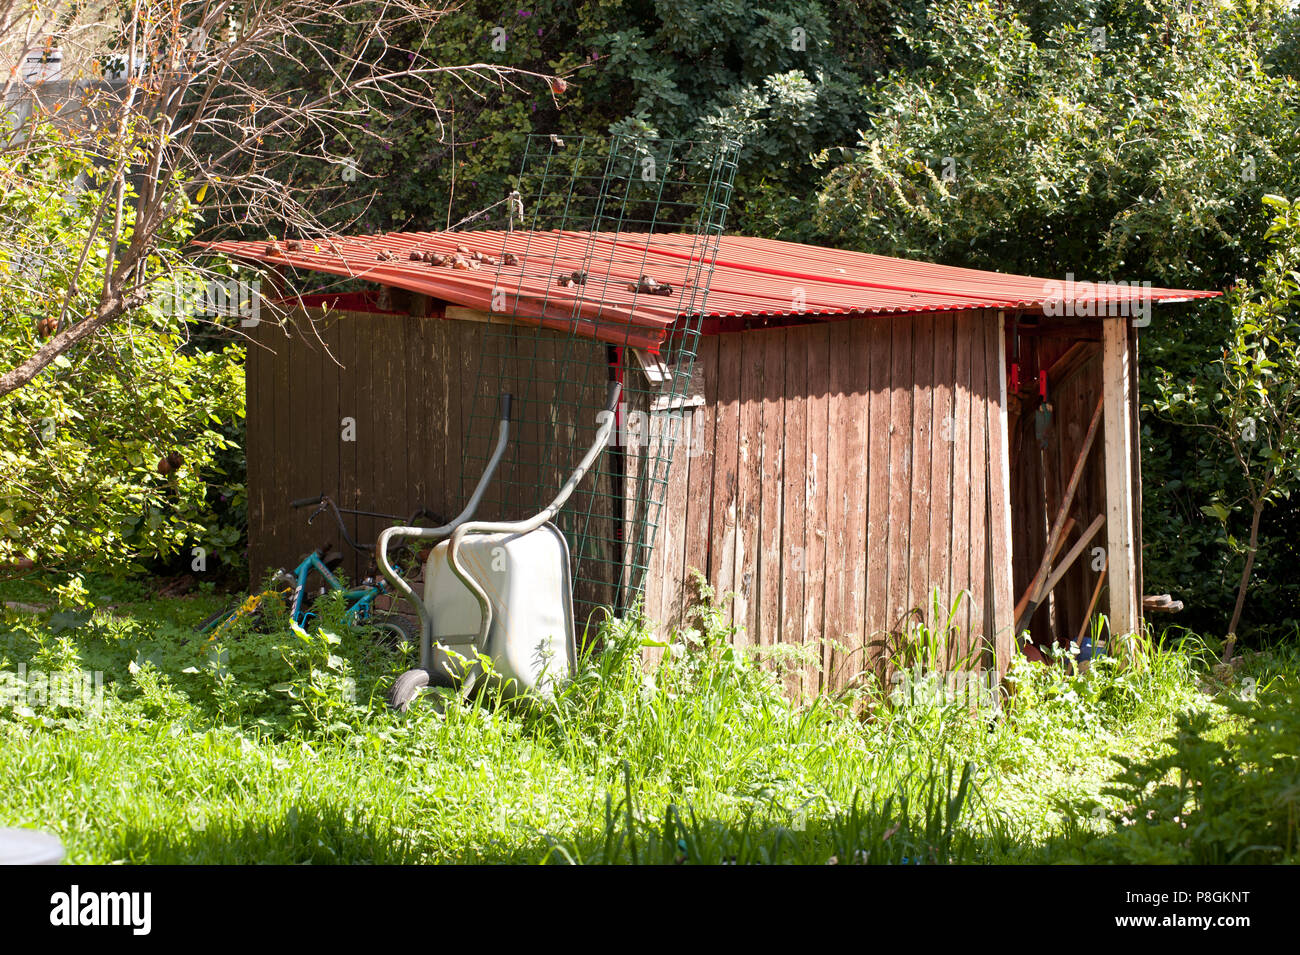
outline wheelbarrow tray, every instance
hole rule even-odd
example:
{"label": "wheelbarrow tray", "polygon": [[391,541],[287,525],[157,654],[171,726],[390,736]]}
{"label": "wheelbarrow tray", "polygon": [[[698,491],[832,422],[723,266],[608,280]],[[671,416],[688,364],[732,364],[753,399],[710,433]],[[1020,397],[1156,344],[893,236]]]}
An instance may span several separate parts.
{"label": "wheelbarrow tray", "polygon": [[424,601],[434,625],[433,678],[440,683],[460,682],[479,673],[478,653],[493,659],[506,696],[529,692],[549,699],[556,684],[568,678],[577,666],[569,554],[566,538],[553,523],[546,523],[527,533],[489,533],[470,536],[460,544],[461,564],[487,594],[494,614],[486,646],[476,645],[483,618],[479,603],[450,567],[448,556],[449,540],[435,545],[426,563]]}

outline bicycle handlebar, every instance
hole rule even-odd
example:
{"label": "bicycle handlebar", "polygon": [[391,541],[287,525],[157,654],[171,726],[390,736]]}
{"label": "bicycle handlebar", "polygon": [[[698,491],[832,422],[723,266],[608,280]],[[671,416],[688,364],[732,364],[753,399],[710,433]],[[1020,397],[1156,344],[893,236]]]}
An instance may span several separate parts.
{"label": "bicycle handlebar", "polygon": [[[341,534],[348,545],[359,552],[367,552],[371,550],[372,545],[359,543],[351,538],[341,513],[393,520],[403,520],[400,516],[391,514],[339,507],[329,495],[322,494],[315,497],[298,499],[291,502],[290,507],[297,509],[318,504],[321,508],[307,520],[309,525],[326,507],[332,512]],[[435,521],[441,520],[440,516],[425,508],[419,508],[406,521],[412,524],[421,517]],[[317,548],[316,552],[323,557],[329,549],[329,543]]]}

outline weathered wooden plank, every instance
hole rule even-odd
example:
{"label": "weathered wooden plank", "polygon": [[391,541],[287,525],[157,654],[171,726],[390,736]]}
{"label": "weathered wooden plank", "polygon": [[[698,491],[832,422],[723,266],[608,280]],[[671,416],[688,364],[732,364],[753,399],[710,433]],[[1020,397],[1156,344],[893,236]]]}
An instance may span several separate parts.
{"label": "weathered wooden plank", "polygon": [[269,561],[267,550],[269,534],[267,506],[271,444],[273,440],[273,409],[274,395],[270,387],[271,369],[268,355],[262,343],[269,323],[263,322],[248,330],[245,364],[246,433],[245,444],[250,586],[256,586]]}
{"label": "weathered wooden plank", "polygon": [[[515,442],[502,467],[500,506],[517,520],[536,510],[563,484],[562,475],[571,464],[578,429],[588,415],[582,405],[585,395],[577,351],[538,329],[519,328],[510,330],[492,329],[484,331],[484,341],[497,352],[492,373],[499,389],[519,396],[519,413]],[[480,429],[491,395],[484,394],[481,405],[475,405],[475,426]],[[571,512],[562,516],[562,525],[572,525]],[[570,530],[570,546],[576,543]]]}
{"label": "weathered wooden plank", "polygon": [[479,508],[478,516],[483,518],[516,519],[523,511],[512,490],[512,484],[519,457],[529,445],[529,419],[532,413],[527,393],[521,392],[512,378],[509,362],[514,350],[510,330],[478,326],[468,322],[456,321],[448,323],[459,341],[451,354],[453,387],[459,385],[456,427],[459,459],[456,463],[456,480],[459,500],[468,501],[482,473],[495,442],[495,427],[486,427],[495,417],[501,392],[509,392],[514,396],[509,444]]}
{"label": "weathered wooden plank", "polygon": [[890,388],[891,396],[889,453],[890,463],[888,598],[887,602],[888,628],[892,634],[905,631],[910,608],[909,595],[911,488],[914,476],[911,444],[913,400],[913,319],[909,316],[891,319],[893,355]]}
{"label": "weathered wooden plank", "polygon": [[1104,405],[1104,430],[1109,598],[1108,611],[1111,633],[1118,635],[1132,632],[1138,625],[1132,496],[1132,474],[1131,397],[1127,318],[1109,318],[1102,321],[1102,362]]}
{"label": "weathered wooden plank", "polygon": [[715,411],[718,395],[718,370],[720,345],[718,336],[706,336],[700,340],[693,374],[702,380],[705,405],[688,409],[687,427],[684,432],[685,445],[681,450],[682,456],[689,458],[689,469],[684,538],[684,582],[688,581],[695,570],[708,578],[710,571],[710,516],[712,512],[714,488],[717,478],[715,471],[715,441],[717,425]]}
{"label": "weathered wooden plank", "polygon": [[1013,627],[1011,609],[1014,598],[1011,583],[1011,557],[1009,448],[1007,432],[1005,317],[999,312],[996,323],[988,323],[986,362],[991,400],[988,405],[989,462],[989,496],[990,506],[988,528],[991,547],[991,585],[992,631],[990,635],[995,653],[995,662],[999,677],[1004,676],[1011,660]]}
{"label": "weathered wooden plank", "polygon": [[652,609],[649,602],[647,571],[645,566],[650,542],[647,536],[645,494],[646,487],[645,452],[649,429],[646,393],[634,363],[630,365],[625,352],[623,361],[624,377],[623,405],[624,419],[621,441],[623,461],[624,566],[623,577],[623,604],[630,612],[639,596],[644,611],[649,615]]}
{"label": "weathered wooden plank", "polygon": [[[868,511],[865,579],[866,609],[864,630],[853,670],[864,670],[872,664],[891,628],[891,615],[889,611],[890,499],[892,481],[890,440],[893,356],[893,331],[890,319],[867,319],[863,326],[867,331],[869,374],[868,488]],[[850,499],[860,492],[851,484],[845,487]],[[859,374],[863,367],[860,361],[857,366]],[[855,330],[855,348],[859,333]]]}
{"label": "weathered wooden plank", "polygon": [[333,315],[318,320],[316,326],[319,339],[315,373],[318,379],[318,406],[311,414],[309,427],[317,433],[320,449],[320,482],[323,489],[335,496],[340,490],[340,430],[337,424],[340,418],[339,405],[341,368],[340,321]]}
{"label": "weathered wooden plank", "polygon": [[[829,425],[830,326],[815,326],[810,334],[806,360],[807,389],[805,464],[805,543],[806,557],[803,617],[800,639],[806,644],[813,644],[819,651],[815,661],[805,670],[804,689],[807,694],[829,690],[826,680],[827,642],[823,640],[825,601],[827,585],[827,496]],[[835,554],[832,559],[839,561],[841,555]]]}
{"label": "weathered wooden plank", "polygon": [[[384,351],[378,358],[381,377],[386,379],[384,394],[386,411],[381,420],[384,443],[382,461],[384,472],[382,476],[383,504],[379,510],[394,514],[408,513],[413,509],[409,503],[415,496],[411,484],[411,473],[408,466],[409,429],[407,411],[407,378],[408,359],[407,326],[410,316],[393,316],[385,322],[387,327],[383,345]],[[374,542],[385,521],[373,521],[365,542]]]}
{"label": "weathered wooden plank", "polygon": [[657,465],[666,486],[663,491],[663,504],[660,521],[664,532],[663,559],[664,625],[669,628],[680,626],[688,597],[684,587],[685,573],[685,537],[687,530],[687,491],[694,462],[685,446],[686,424],[682,408],[653,415],[661,421],[662,433],[659,446],[661,456],[668,456]]}
{"label": "weathered wooden plank", "polygon": [[742,334],[718,335],[718,360],[713,411],[715,421],[713,498],[710,525],[710,578],[720,599],[727,599],[726,620],[733,622],[734,601],[727,596],[736,588],[737,514],[739,483],[745,478],[738,468],[738,455],[740,420]]}
{"label": "weathered wooden plank", "polygon": [[[394,356],[394,361],[401,363],[405,383],[404,392],[406,429],[404,436],[405,468],[407,491],[405,506],[398,513],[408,514],[428,500],[429,496],[428,480],[426,415],[424,404],[427,394],[428,362],[423,360],[423,351],[428,346],[423,334],[425,321],[420,315],[412,314],[403,318],[403,338],[405,345],[402,355]],[[417,296],[412,311],[422,311],[427,297]]]}
{"label": "weathered wooden plank", "polygon": [[[578,486],[571,501],[574,531],[573,545],[578,561],[575,571],[575,602],[585,624],[595,625],[603,615],[597,611],[614,603],[614,585],[617,580],[614,559],[614,527],[612,516],[615,501],[611,495],[610,460],[607,449],[596,460],[591,471]],[[573,374],[565,380],[571,382],[569,398],[576,410],[575,420],[558,477],[563,481],[594,438],[600,412],[604,407],[611,370],[606,346],[547,334],[558,355],[572,349],[576,366]],[[544,388],[544,380],[538,379],[539,388]]]}
{"label": "weathered wooden plank", "polygon": [[987,496],[988,461],[987,454],[988,416],[986,405],[990,400],[984,340],[990,316],[983,311],[974,314],[969,345],[971,352],[970,389],[971,393],[969,478],[971,487],[969,515],[970,573],[969,579],[972,598],[971,637],[973,647],[978,647],[979,659],[970,661],[972,671],[982,669],[988,625],[988,610],[986,602],[987,520],[988,507]]}
{"label": "weathered wooden plank", "polygon": [[[846,503],[843,509],[844,533],[844,612],[849,623],[848,633],[855,648],[864,648],[871,634],[867,624],[867,602],[870,585],[867,536],[869,516],[868,500],[870,495],[869,440],[872,363],[871,347],[880,345],[873,330],[885,324],[880,319],[860,319],[852,322],[848,344],[852,357],[852,366],[846,370],[850,377],[846,390],[846,415],[840,425],[844,430],[844,458]],[[870,662],[867,650],[863,649],[855,653],[854,670],[861,670]],[[881,329],[885,342],[883,350],[890,353],[887,330]],[[885,356],[882,367],[889,367]]]}
{"label": "weathered wooden plank", "polygon": [[473,388],[473,380],[464,378],[463,354],[475,341],[468,323],[448,322],[440,323],[440,343],[443,349],[440,364],[441,374],[445,374],[448,384],[444,434],[444,469],[447,499],[454,503],[449,509],[449,516],[454,517],[468,500],[468,493],[480,476],[477,472],[465,478],[465,448],[463,436],[462,406],[467,403],[466,391]]}
{"label": "weathered wooden plank", "polygon": [[[592,498],[591,514],[587,535],[591,545],[594,562],[591,597],[595,606],[607,608],[616,606],[621,558],[621,544],[619,521],[622,505],[621,490],[611,446],[607,445],[593,468],[588,484]],[[617,375],[615,350],[608,346],[596,346],[603,363],[594,367],[588,384],[590,409],[604,409],[609,384]],[[585,441],[590,442],[598,425],[597,413],[591,412]]]}
{"label": "weathered wooden plank", "polygon": [[[848,678],[846,671],[853,666],[861,629],[860,622],[845,610],[853,556],[846,546],[848,495],[848,479],[851,463],[846,452],[848,434],[852,420],[857,368],[853,339],[856,321],[840,321],[829,325],[828,381],[826,407],[826,532],[824,587],[823,667],[827,675],[828,690],[839,690]],[[820,390],[813,380],[812,389]]]}
{"label": "weathered wooden plank", "polygon": [[926,588],[937,587],[941,607],[945,611],[952,606],[952,586],[950,572],[952,501],[952,461],[955,423],[953,418],[955,357],[954,341],[955,327],[952,314],[936,316],[933,320],[933,368],[931,382],[931,438],[929,482],[930,498],[928,556]]}
{"label": "weathered wooden plank", "polygon": [[[356,434],[359,424],[358,384],[366,372],[357,351],[358,341],[362,335],[364,318],[348,315],[340,315],[337,323],[339,346],[338,356],[342,366],[339,370],[337,407],[333,419],[321,421],[326,433],[326,439],[334,444],[338,453],[338,479],[335,492],[338,502],[345,505],[351,503],[358,481],[358,463]],[[357,521],[351,517],[344,517],[349,532],[355,534]],[[349,573],[355,573],[355,562],[347,562],[343,568]]]}
{"label": "weathered wooden plank", "polygon": [[451,520],[460,510],[453,491],[449,486],[447,464],[449,383],[445,329],[448,323],[430,317],[421,322],[416,354],[421,366],[421,392],[417,406],[420,410],[420,420],[417,426],[422,438],[425,494],[421,502],[445,520]]}
{"label": "weathered wooden plank", "polygon": [[[661,452],[669,438],[670,429],[680,428],[680,419],[674,414],[652,412],[649,417],[649,436],[644,458],[649,494],[660,497],[657,507],[652,497],[648,512],[651,521],[658,526],[651,529],[652,548],[650,552],[646,586],[646,606],[651,619],[658,625],[657,632],[661,638],[667,637],[677,622],[676,615],[680,608],[674,606],[674,590],[680,579],[682,556],[680,537],[684,529],[684,488],[689,479],[689,462],[686,469],[670,467],[671,462],[665,459]],[[650,663],[657,663],[662,654],[658,648],[649,648],[646,655]]]}
{"label": "weathered wooden plank", "polygon": [[1130,369],[1131,447],[1133,541],[1135,560],[1135,574],[1134,587],[1137,615],[1135,628],[1140,629],[1143,622],[1144,572],[1142,471],[1139,378],[1139,332],[1136,326],[1129,322]]}
{"label": "weathered wooden plank", "polygon": [[[808,363],[812,337],[825,329],[805,326],[789,329],[784,335],[784,376],[782,501],[780,511],[780,535],[781,575],[779,585],[779,607],[775,630],[776,642],[801,647],[804,641],[805,581],[808,562],[808,542],[806,534],[807,491]],[[796,697],[803,692],[803,671],[792,667],[787,676],[787,690]]]}
{"label": "weathered wooden plank", "polygon": [[[356,483],[350,488],[340,489],[348,501],[347,506],[360,509],[379,510],[386,506],[383,491],[386,471],[383,446],[388,440],[385,396],[391,372],[386,363],[385,340],[389,316],[375,314],[356,321],[358,333],[356,351],[358,376],[355,408],[357,464]],[[360,543],[366,541],[373,530],[374,519],[357,516],[351,536]],[[343,551],[348,562],[346,566],[354,580],[361,576],[364,569],[364,558],[343,545]]]}
{"label": "weathered wooden plank", "polygon": [[346,555],[348,548],[331,522],[319,520],[308,528],[306,521],[312,512],[308,509],[294,510],[288,507],[290,501],[323,493],[334,495],[335,489],[321,473],[322,442],[324,437],[317,415],[318,383],[323,359],[308,317],[299,315],[292,335],[284,344],[283,357],[288,366],[290,383],[289,409],[290,431],[281,492],[284,509],[290,522],[288,531],[291,542],[281,562],[288,567],[294,566],[303,554],[327,542]]}
{"label": "weathered wooden plank", "polygon": [[971,433],[972,399],[971,388],[972,334],[976,323],[972,312],[960,312],[955,319],[955,365],[954,372],[952,508],[951,513],[951,586],[954,600],[961,594],[963,603],[953,621],[960,629],[960,639],[956,642],[954,658],[948,662],[955,667],[971,653],[971,551],[973,543],[970,538],[971,486]]}
{"label": "weathered wooden plank", "polygon": [[272,384],[275,400],[272,408],[274,441],[269,458],[272,479],[268,487],[267,513],[271,516],[268,555],[272,568],[291,564],[294,550],[293,529],[300,515],[289,508],[289,480],[294,468],[292,456],[294,437],[292,426],[292,406],[296,384],[291,374],[289,362],[289,338],[282,328],[268,337],[268,345],[273,351],[270,359],[273,367]]}
{"label": "weathered wooden plank", "polygon": [[[501,373],[506,388],[524,395],[527,410],[521,422],[520,443],[511,461],[508,479],[503,485],[503,510],[522,517],[539,509],[562,484],[578,455],[579,431],[594,424],[595,408],[587,408],[588,370],[581,365],[587,354],[574,339],[557,340],[541,329],[521,329],[507,333],[491,328],[486,333],[489,340],[501,337],[503,349]],[[579,635],[586,627],[592,595],[587,582],[591,572],[585,523],[592,503],[587,476],[556,521],[568,540],[575,591],[575,608]]]}
{"label": "weathered wooden plank", "polygon": [[936,327],[934,317],[918,314],[912,318],[913,330],[913,406],[911,436],[911,453],[914,464],[911,483],[910,543],[907,551],[908,579],[908,608],[919,608],[924,618],[929,619],[930,596],[929,557],[931,520],[931,467],[933,431],[932,426],[933,393],[935,386]]}
{"label": "weathered wooden plank", "polygon": [[784,386],[786,329],[770,329],[752,334],[761,342],[764,365],[763,420],[761,461],[759,555],[759,613],[757,619],[757,635],[761,645],[770,646],[779,642],[780,599],[784,544],[781,531],[784,455]]}
{"label": "weathered wooden plank", "polygon": [[737,472],[737,519],[734,584],[736,594],[733,621],[738,630],[737,641],[741,646],[758,642],[758,599],[759,532],[762,498],[762,425],[765,364],[761,336],[750,331],[739,336],[741,344],[741,399],[739,413]]}

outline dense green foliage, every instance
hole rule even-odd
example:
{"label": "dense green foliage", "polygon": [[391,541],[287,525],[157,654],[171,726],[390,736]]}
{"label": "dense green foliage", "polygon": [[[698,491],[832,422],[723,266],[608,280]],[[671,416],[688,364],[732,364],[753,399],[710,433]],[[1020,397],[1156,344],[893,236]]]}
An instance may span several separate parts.
{"label": "dense green foliage", "polygon": [[[552,706],[499,705],[489,694],[470,701],[431,697],[396,715],[381,702],[384,686],[410,663],[402,653],[340,625],[336,606],[322,606],[319,625],[306,634],[273,625],[206,647],[186,627],[209,611],[211,601],[158,600],[138,586],[90,582],[93,615],[73,630],[46,614],[6,609],[0,617],[0,825],[41,825],[65,839],[73,861],[183,862],[550,861],[901,863],[1211,857],[1213,832],[1189,850],[1181,846],[1209,810],[1220,811],[1241,794],[1270,806],[1244,832],[1274,860],[1296,856],[1273,820],[1285,819],[1286,784],[1294,788],[1295,722],[1275,723],[1272,708],[1285,705],[1298,669],[1294,657],[1251,657],[1244,669],[1206,687],[1198,641],[1169,639],[1124,668],[1100,660],[1089,676],[1024,662],[1015,669],[1016,694],[1000,714],[970,712],[967,699],[917,691],[902,698],[871,689],[802,707],[784,696],[780,664],[758,666],[753,652],[732,647],[718,613],[703,609],[694,628],[676,633],[663,664],[647,674],[640,665],[645,629],[636,621],[602,628],[603,652],[584,656],[578,677]],[[78,695],[74,686],[44,674],[103,673],[102,700]],[[1196,746],[1160,743],[1177,730],[1180,713],[1196,721]],[[1231,770],[1269,757],[1291,775],[1241,775]],[[1183,766],[1192,774],[1180,792],[1147,788]],[[1206,693],[1257,700],[1227,714]],[[31,599],[37,590],[9,585],[2,596]]]}
{"label": "dense green foliage", "polygon": [[[186,217],[165,237],[164,252],[148,266],[152,274],[170,276],[148,305],[64,356],[28,385],[0,399],[0,566],[28,558],[40,566],[70,570],[127,569],[143,559],[173,555],[189,541],[217,559],[239,563],[243,550],[240,527],[218,514],[219,498],[227,498],[221,514],[231,514],[230,499],[243,496],[240,476],[220,473],[217,457],[231,447],[244,412],[241,350],[231,345],[197,349],[185,319],[204,287],[178,257],[191,225]],[[65,302],[54,289],[75,288],[74,315],[92,311],[99,299],[107,239],[94,226],[100,195],[83,184],[94,180],[92,161],[72,150],[55,145],[0,161],[0,348],[25,355],[51,334]],[[71,277],[84,248],[88,264],[74,284]],[[131,238],[128,207],[125,240]]]}
{"label": "dense green foliage", "polygon": [[1212,713],[1183,714],[1167,753],[1148,760],[1117,758],[1123,769],[1110,791],[1127,805],[1113,838],[1094,851],[1112,860],[1137,863],[1222,865],[1242,863],[1255,864],[1294,860],[1300,850],[1300,699],[1293,685],[1269,695],[1268,703],[1226,697],[1223,704],[1243,723],[1243,729],[1226,737],[1214,730]]}
{"label": "dense green foliage", "polygon": [[[773,5],[744,0],[705,0],[576,4],[562,0],[507,5],[491,0],[471,0],[445,15],[429,37],[392,37],[394,63],[417,51],[439,63],[486,62],[567,77],[567,90],[548,99],[510,88],[473,93],[457,80],[447,80],[446,95],[455,112],[447,125],[420,113],[406,112],[383,130],[366,127],[347,147],[356,157],[356,177],[345,182],[340,168],[303,162],[301,183],[331,185],[341,202],[330,225],[367,230],[444,227],[502,200],[519,168],[524,133],[599,134],[621,131],[690,139],[725,134],[745,137],[731,224],[744,232],[807,231],[806,200],[813,151],[850,140],[864,117],[864,86],[900,57],[892,32],[894,22],[918,17],[919,2],[809,0]],[[320,79],[276,64],[266,81],[289,89],[311,89]],[[499,225],[499,216],[478,221]]]}
{"label": "dense green foliage", "polygon": [[[1259,527],[1266,510],[1288,501],[1300,482],[1300,352],[1300,203],[1269,195],[1264,202],[1275,214],[1266,234],[1275,249],[1266,259],[1255,288],[1238,285],[1230,299],[1232,320],[1222,356],[1199,367],[1191,380],[1179,380],[1165,370],[1154,406],[1181,425],[1206,431],[1222,447],[1228,449],[1235,467],[1227,473],[1202,472],[1203,486],[1216,492],[1202,510],[1222,521],[1226,544],[1245,559],[1236,608],[1227,630],[1235,634],[1258,546]],[[1233,496],[1238,487],[1245,487],[1243,496]]]}

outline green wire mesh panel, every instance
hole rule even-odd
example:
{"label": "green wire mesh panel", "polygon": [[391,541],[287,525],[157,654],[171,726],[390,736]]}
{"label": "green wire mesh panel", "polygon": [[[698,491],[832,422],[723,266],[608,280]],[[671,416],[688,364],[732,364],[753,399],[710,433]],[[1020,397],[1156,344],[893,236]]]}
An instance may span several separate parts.
{"label": "green wire mesh panel", "polygon": [[[556,520],[569,543],[579,629],[598,607],[626,613],[642,595],[693,371],[701,321],[730,199],[739,143],[553,136],[529,137],[502,243],[519,252],[520,266],[496,275],[503,294],[496,318],[482,326],[477,373],[463,383],[471,406],[461,479],[462,500],[468,496],[495,442],[498,395],[513,395],[511,442],[496,480],[479,511],[480,516],[514,521],[536,513],[550,502],[594,438],[610,381],[622,381],[623,392],[614,439]],[[647,331],[633,316],[649,304],[661,312],[672,302],[668,337],[658,356],[636,353]],[[647,237],[672,235],[672,257],[652,254]],[[547,314],[549,328],[515,320],[527,304],[527,315]],[[661,293],[671,283],[671,300]]]}

